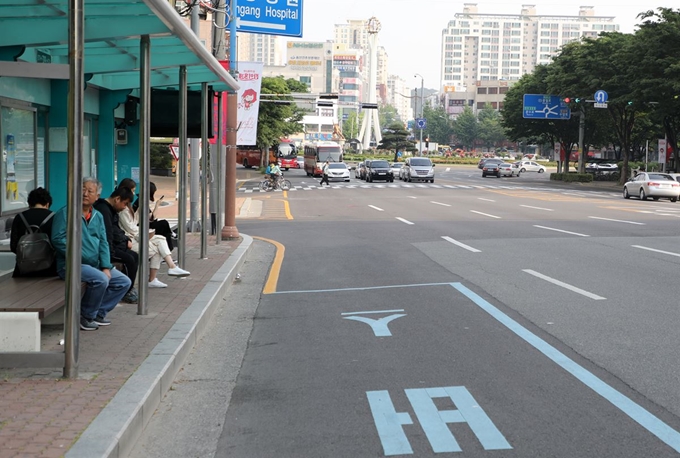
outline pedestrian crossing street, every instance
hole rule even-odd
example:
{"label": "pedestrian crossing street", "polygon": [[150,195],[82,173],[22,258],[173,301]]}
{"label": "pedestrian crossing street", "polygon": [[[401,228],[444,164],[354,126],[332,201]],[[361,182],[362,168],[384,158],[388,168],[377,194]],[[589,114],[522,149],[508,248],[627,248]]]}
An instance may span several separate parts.
{"label": "pedestrian crossing street", "polygon": [[[438,189],[477,189],[500,190],[517,190],[530,191],[553,192],[563,192],[568,191],[562,188],[556,188],[516,185],[468,185],[460,184],[454,185],[430,183],[365,183],[361,182],[361,184],[343,182],[345,183],[333,183],[329,186],[321,186],[317,184],[305,184],[295,185],[287,192],[302,191],[308,191],[342,189],[381,189],[392,188],[415,189],[419,188]],[[237,192],[248,194],[253,193],[268,192],[260,190],[254,183],[252,187],[240,187]],[[602,195],[614,195],[619,196],[620,193],[613,193],[605,191],[575,191],[581,194]],[[281,190],[277,190],[269,192],[282,192]]]}

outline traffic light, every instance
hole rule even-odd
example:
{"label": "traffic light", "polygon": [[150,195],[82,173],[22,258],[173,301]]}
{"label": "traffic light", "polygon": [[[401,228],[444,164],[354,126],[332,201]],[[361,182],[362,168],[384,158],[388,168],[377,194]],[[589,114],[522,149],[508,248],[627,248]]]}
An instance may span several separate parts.
{"label": "traffic light", "polygon": [[563,101],[564,103],[568,104],[573,103],[579,104],[582,100],[581,98],[565,97],[564,96]]}
{"label": "traffic light", "polygon": [[629,105],[629,106],[633,104],[633,101],[629,101],[628,100],[627,105]]}
{"label": "traffic light", "polygon": [[429,137],[426,137],[425,139],[425,143],[426,149],[429,149]]}

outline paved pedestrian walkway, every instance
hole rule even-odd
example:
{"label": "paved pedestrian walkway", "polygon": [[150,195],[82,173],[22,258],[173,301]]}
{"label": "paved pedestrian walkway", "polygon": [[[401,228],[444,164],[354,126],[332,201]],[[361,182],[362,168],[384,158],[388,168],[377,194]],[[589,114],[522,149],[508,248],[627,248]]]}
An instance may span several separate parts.
{"label": "paved pedestrian walkway", "polygon": [[[245,257],[252,239],[244,234],[239,240],[223,241],[217,246],[214,235],[208,238],[208,259],[200,259],[200,233],[188,233],[186,241],[186,268],[192,274],[185,278],[169,277],[164,264],[159,273],[159,279],[169,285],[165,289],[149,289],[148,315],[138,315],[137,304],[119,304],[109,315],[113,325],[94,331],[80,333],[79,378],[72,380],[62,379],[62,369],[26,369],[0,370],[0,458],[73,456],[78,457],[123,456],[141,431],[195,342],[216,304],[221,301]],[[42,350],[62,351],[63,325],[51,325],[41,328]],[[168,219],[177,218],[173,179],[153,179],[171,205],[165,206],[159,216]],[[237,215],[242,202],[237,202]]]}

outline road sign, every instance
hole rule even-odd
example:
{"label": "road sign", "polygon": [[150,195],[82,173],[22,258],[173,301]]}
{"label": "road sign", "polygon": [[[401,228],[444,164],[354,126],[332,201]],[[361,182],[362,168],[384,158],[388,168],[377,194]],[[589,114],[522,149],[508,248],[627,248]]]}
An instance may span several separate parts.
{"label": "road sign", "polygon": [[596,103],[605,104],[608,100],[608,93],[603,90],[600,90],[596,91],[594,96]]}
{"label": "road sign", "polygon": [[302,26],[303,0],[248,0],[245,4],[238,2],[236,9],[236,27],[238,32],[242,32],[275,35],[297,37],[302,37]]}
{"label": "road sign", "polygon": [[571,111],[569,107],[559,96],[551,95],[529,94],[524,94],[523,99],[523,117],[531,119],[557,119],[568,120],[571,116]]}
{"label": "road sign", "polygon": [[426,118],[417,118],[416,121],[416,125],[418,129],[426,129],[427,125]]}
{"label": "road sign", "polygon": [[608,104],[606,103],[600,103],[596,102],[595,104],[594,102],[594,108],[607,108],[608,106]]}

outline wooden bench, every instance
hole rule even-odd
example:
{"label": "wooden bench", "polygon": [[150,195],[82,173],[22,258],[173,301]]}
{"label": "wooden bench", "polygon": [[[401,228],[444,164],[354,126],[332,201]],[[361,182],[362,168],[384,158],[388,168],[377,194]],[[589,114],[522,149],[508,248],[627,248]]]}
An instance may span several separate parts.
{"label": "wooden bench", "polygon": [[[10,278],[0,282],[0,312],[38,312],[41,321],[47,316],[61,308],[65,303],[65,282],[58,277],[38,278],[30,278],[20,277],[18,278]],[[87,283],[82,283],[82,291],[84,292]]]}

